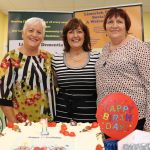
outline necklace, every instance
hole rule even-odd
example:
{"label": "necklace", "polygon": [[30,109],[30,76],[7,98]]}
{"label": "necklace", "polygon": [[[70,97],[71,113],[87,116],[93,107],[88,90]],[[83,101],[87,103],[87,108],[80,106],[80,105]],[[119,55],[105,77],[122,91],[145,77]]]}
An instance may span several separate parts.
{"label": "necklace", "polygon": [[76,56],[72,56],[70,52],[69,54],[70,58],[75,62],[78,62],[82,60],[84,52],[82,52]]}

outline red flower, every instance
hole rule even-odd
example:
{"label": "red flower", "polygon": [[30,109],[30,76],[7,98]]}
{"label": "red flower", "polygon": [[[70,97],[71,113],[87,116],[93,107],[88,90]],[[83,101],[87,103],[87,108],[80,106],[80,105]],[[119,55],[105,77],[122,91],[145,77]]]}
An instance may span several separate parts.
{"label": "red flower", "polygon": [[38,100],[41,98],[41,93],[36,93],[33,97],[33,99]]}
{"label": "red flower", "polygon": [[16,119],[20,122],[25,122],[27,119],[27,115],[25,113],[21,112],[20,112],[16,115]]}
{"label": "red flower", "polygon": [[13,66],[18,68],[20,65],[20,60],[19,59],[15,60],[16,59],[11,59],[12,65]]}
{"label": "red flower", "polygon": [[0,64],[1,68],[7,69],[8,68],[10,64],[9,60],[5,59],[3,59],[1,65]]}
{"label": "red flower", "polygon": [[17,109],[19,108],[19,104],[17,100],[15,99],[12,100],[13,104],[13,106],[16,110]]}
{"label": "red flower", "polygon": [[35,100],[32,98],[27,98],[25,101],[26,106],[27,105],[31,105],[34,104]]}
{"label": "red flower", "polygon": [[48,57],[46,52],[40,52],[40,57],[46,59]]}

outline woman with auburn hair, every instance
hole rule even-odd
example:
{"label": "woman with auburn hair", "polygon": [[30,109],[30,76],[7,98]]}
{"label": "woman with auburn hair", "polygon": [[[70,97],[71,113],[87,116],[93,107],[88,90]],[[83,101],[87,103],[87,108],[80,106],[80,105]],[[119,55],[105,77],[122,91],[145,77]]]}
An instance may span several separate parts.
{"label": "woman with auburn hair", "polygon": [[64,27],[63,32],[64,52],[60,54],[57,54],[53,57],[52,64],[57,77],[58,86],[59,90],[56,96],[56,116],[55,120],[63,122],[70,122],[71,119],[77,122],[92,122],[96,121],[96,101],[97,99],[96,88],[95,65],[100,53],[91,51],[91,47],[90,36],[88,28],[82,21],[76,18],[72,18],[74,19],[69,20],[67,24]]}

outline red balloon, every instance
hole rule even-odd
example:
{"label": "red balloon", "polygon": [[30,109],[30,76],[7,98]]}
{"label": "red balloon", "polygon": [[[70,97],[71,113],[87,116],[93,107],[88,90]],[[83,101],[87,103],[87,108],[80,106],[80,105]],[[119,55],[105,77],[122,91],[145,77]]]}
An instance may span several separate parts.
{"label": "red balloon", "polygon": [[138,120],[138,109],[136,105],[132,99],[128,96],[122,93],[111,93],[105,97],[100,101],[98,106],[96,115],[97,119],[97,121],[102,129],[100,130],[111,138],[117,140],[119,140],[131,133],[135,128],[137,124]]}

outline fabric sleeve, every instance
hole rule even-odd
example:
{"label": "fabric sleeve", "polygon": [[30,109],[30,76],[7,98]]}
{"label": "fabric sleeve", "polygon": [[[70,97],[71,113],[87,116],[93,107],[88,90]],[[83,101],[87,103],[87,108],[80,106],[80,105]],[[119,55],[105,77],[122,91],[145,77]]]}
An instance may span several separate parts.
{"label": "fabric sleeve", "polygon": [[0,105],[7,106],[11,106],[13,105],[12,100],[12,88],[14,80],[13,75],[13,71],[11,62],[10,57],[8,52],[2,60],[0,66]]}
{"label": "fabric sleeve", "polygon": [[136,63],[138,67],[139,73],[141,76],[142,82],[143,80],[143,85],[145,86],[145,90],[147,94],[145,113],[145,116],[146,120],[145,125],[144,127],[146,131],[150,131],[150,48],[143,43],[142,42],[138,45],[138,49],[136,55],[136,61],[137,59]]}
{"label": "fabric sleeve", "polygon": [[55,98],[55,92],[56,94],[55,85],[54,76],[52,66],[52,55],[48,53],[48,57],[49,61],[48,62],[48,66],[51,68],[49,70],[51,71],[47,74],[47,78],[48,82],[47,80],[48,85],[47,85],[49,90],[48,91],[48,98],[50,110],[51,115],[52,119],[54,119],[56,112],[55,107],[56,109]]}
{"label": "fabric sleeve", "polygon": [[57,90],[55,86],[55,80],[53,72],[51,74],[51,89],[52,101],[52,105],[53,115],[53,119],[56,114],[56,96],[55,98],[56,94],[56,90]]}

